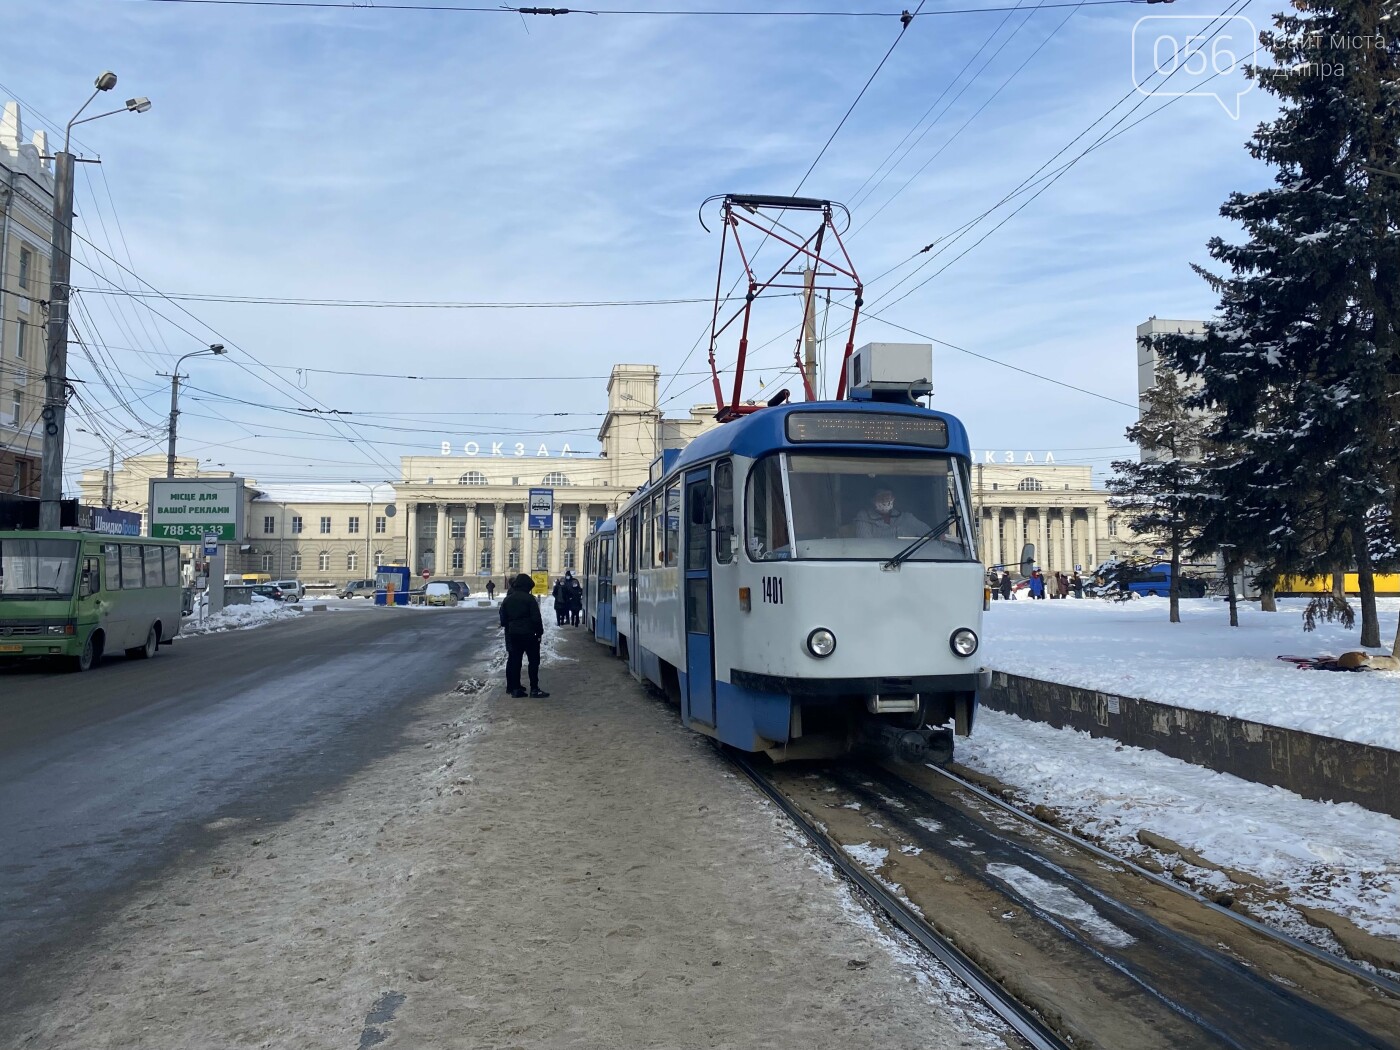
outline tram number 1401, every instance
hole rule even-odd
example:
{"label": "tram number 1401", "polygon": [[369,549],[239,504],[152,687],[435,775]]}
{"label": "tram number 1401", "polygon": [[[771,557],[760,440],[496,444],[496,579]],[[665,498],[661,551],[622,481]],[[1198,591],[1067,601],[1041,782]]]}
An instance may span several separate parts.
{"label": "tram number 1401", "polygon": [[783,604],[783,578],[778,576],[763,576],[763,603]]}

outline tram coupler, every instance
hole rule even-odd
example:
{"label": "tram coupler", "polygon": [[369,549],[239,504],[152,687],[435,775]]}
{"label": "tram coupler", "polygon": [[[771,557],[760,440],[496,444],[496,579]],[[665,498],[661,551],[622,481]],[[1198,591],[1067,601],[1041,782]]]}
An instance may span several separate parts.
{"label": "tram coupler", "polygon": [[947,731],[924,728],[910,729],[889,725],[880,725],[868,734],[876,750],[885,756],[910,763],[930,763],[942,765],[951,760],[953,749],[953,737]]}

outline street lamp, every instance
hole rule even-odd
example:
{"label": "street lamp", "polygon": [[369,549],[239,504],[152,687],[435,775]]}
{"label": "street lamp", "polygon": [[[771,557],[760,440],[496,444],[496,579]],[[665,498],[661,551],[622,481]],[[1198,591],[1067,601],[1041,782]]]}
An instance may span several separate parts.
{"label": "street lamp", "polygon": [[167,478],[174,478],[178,410],[177,405],[180,375],[179,366],[188,358],[206,355],[223,355],[228,353],[222,344],[213,344],[205,349],[190,352],[178,359],[171,378],[172,382],[171,401],[168,430]]}
{"label": "street lamp", "polygon": [[[75,428],[76,432],[88,434],[97,438],[107,449],[109,454],[108,467],[104,477],[103,494],[103,504],[108,509],[112,509],[113,499],[115,460],[115,442],[109,439],[106,435],[93,430],[79,427]],[[129,428],[124,430],[122,434],[144,436]]]}
{"label": "street lamp", "polygon": [[69,314],[74,181],[73,176],[74,159],[69,150],[72,127],[121,112],[144,113],[152,107],[148,98],[129,99],[123,108],[79,119],[96,95],[115,87],[118,77],[108,70],[95,80],[93,93],[68,123],[65,130],[64,149],[55,155],[55,182],[51,253],[51,280],[46,355],[45,401],[41,416],[44,428],[40,493],[40,529],[57,531],[61,523],[64,434],[67,393],[67,334]]}
{"label": "street lamp", "polygon": [[368,490],[367,511],[365,526],[365,537],[366,549],[365,566],[366,572],[370,566],[371,531],[373,522],[373,508],[375,491],[380,484],[392,484],[392,482],[385,481],[370,483],[352,479],[352,484],[365,486]]}

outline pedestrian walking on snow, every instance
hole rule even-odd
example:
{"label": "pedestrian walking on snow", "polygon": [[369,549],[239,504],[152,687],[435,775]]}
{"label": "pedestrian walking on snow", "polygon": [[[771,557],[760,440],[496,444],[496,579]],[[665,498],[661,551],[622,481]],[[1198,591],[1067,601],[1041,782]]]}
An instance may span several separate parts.
{"label": "pedestrian walking on snow", "polygon": [[486,586],[486,591],[488,596],[488,600],[494,600],[494,596],[496,588],[494,580],[488,579]]}
{"label": "pedestrian walking on snow", "polygon": [[580,583],[570,570],[566,570],[565,578],[562,583],[568,620],[572,626],[580,626],[583,603],[583,591]]}
{"label": "pedestrian walking on snow", "polygon": [[1009,572],[1003,571],[1000,578],[999,588],[1003,600],[1012,600],[1013,594],[1013,584]]}
{"label": "pedestrian walking on snow", "polygon": [[568,599],[564,579],[560,578],[555,584],[552,590],[552,595],[556,617],[556,626],[561,626],[565,624],[568,612]]}
{"label": "pedestrian walking on snow", "polygon": [[[500,624],[504,631],[507,650],[506,679],[508,695],[516,698],[529,697],[544,698],[550,695],[539,687],[540,641],[544,632],[538,601],[532,596],[533,581],[530,576],[522,573],[515,577],[508,592],[501,603],[499,613]],[[520,675],[523,659],[528,659],[529,693],[522,688]]]}

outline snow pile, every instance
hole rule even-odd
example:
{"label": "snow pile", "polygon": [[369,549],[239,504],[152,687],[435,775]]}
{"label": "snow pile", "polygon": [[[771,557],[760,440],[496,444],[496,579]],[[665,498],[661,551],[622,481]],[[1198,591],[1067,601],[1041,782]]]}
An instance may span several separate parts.
{"label": "snow pile", "polygon": [[[1013,674],[1173,705],[1400,750],[1400,672],[1334,672],[1301,670],[1276,658],[1280,655],[1334,655],[1359,648],[1359,627],[1348,631],[1336,624],[1322,624],[1312,634],[1303,631],[1301,614],[1307,599],[1280,599],[1278,613],[1267,613],[1242,602],[1239,628],[1229,628],[1226,604],[1207,598],[1181,601],[1181,624],[1168,622],[1166,599],[1146,599],[1125,603],[1073,598],[1055,601],[994,601],[985,617],[983,653],[986,666]],[[1378,598],[1382,638],[1393,639],[1400,599]]]}
{"label": "snow pile", "polygon": [[289,605],[273,601],[263,601],[245,605],[227,606],[217,614],[207,615],[202,618],[188,617],[182,621],[181,634],[186,636],[257,627],[269,623],[301,616],[301,611]]}
{"label": "snow pile", "polygon": [[[1193,851],[1197,858],[1283,889],[1293,904],[1319,908],[1345,916],[1362,929],[1382,937],[1400,938],[1400,869],[1394,846],[1400,839],[1400,821],[1353,804],[1311,801],[1282,789],[1246,781],[1145,750],[983,709],[974,735],[958,742],[958,762],[1015,787],[1027,809],[1040,804],[1058,811],[1063,822],[1121,855],[1141,860],[1154,858],[1153,847],[1142,839],[1147,831]],[[1192,879],[1203,890],[1215,879],[1223,890],[1230,880],[1219,872],[1197,868]],[[1296,934],[1309,934],[1306,923],[1296,916],[1280,923]]]}

